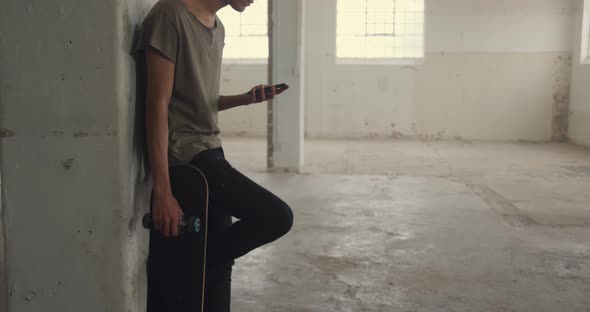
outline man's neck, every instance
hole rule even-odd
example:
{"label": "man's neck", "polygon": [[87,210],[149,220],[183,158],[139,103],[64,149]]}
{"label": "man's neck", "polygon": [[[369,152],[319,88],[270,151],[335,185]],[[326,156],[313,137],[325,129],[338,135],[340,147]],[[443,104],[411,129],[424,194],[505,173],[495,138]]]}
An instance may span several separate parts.
{"label": "man's neck", "polygon": [[227,0],[181,0],[192,10],[196,11],[199,15],[206,16],[214,16],[219,10],[227,5]]}

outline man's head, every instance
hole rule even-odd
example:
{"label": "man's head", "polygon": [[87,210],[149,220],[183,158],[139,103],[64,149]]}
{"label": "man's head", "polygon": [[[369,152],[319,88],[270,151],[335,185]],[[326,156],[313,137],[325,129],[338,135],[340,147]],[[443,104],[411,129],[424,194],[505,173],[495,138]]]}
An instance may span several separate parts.
{"label": "man's head", "polygon": [[255,1],[253,0],[225,0],[227,4],[228,4],[235,10],[239,12],[243,12],[246,8],[247,7]]}

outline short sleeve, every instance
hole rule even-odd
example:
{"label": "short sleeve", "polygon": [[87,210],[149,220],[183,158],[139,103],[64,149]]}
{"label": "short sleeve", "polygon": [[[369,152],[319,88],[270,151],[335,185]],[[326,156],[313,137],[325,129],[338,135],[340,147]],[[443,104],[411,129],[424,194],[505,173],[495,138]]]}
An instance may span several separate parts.
{"label": "short sleeve", "polygon": [[163,12],[156,12],[156,13],[149,15],[142,24],[139,36],[135,50],[136,53],[143,52],[150,47],[156,49],[176,65],[178,52],[179,36],[177,29],[172,20]]}

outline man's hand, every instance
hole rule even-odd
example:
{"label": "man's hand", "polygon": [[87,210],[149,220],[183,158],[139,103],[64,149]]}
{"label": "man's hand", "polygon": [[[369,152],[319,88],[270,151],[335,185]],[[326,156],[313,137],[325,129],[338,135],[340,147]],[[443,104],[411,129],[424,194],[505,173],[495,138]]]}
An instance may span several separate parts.
{"label": "man's hand", "polygon": [[[253,88],[248,92],[237,95],[231,96],[220,96],[218,106],[219,111],[222,111],[236,107],[258,103],[269,100],[274,99],[278,95],[284,92],[289,87],[277,90],[275,86],[260,85]],[[268,87],[270,91],[267,95],[263,90]]]}
{"label": "man's hand", "polygon": [[[281,94],[284,90],[280,91],[277,92],[276,88],[273,84],[273,86],[264,85],[260,85],[251,89],[248,93],[249,94],[251,103],[250,104],[263,102],[265,101],[274,99],[277,95]],[[269,94],[268,94],[263,90],[269,86],[270,90],[271,90]]]}
{"label": "man's hand", "polygon": [[174,236],[174,237],[179,235],[179,225],[182,220],[183,213],[177,201],[170,192],[160,193],[161,194],[154,193],[152,212],[152,221],[157,231],[158,231],[166,237]]}

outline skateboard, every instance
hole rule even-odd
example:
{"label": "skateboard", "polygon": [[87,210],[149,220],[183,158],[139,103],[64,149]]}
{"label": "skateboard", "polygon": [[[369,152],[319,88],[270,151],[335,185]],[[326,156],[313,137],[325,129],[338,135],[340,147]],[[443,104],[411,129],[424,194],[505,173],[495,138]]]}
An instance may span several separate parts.
{"label": "skateboard", "polygon": [[206,177],[199,169],[191,165],[176,165],[169,168],[172,193],[183,212],[183,220],[180,226],[178,237],[165,237],[152,226],[151,214],[146,214],[143,219],[143,226],[150,230],[148,262],[147,267],[148,288],[147,301],[147,312],[204,312],[205,275],[207,242],[209,190]]}

